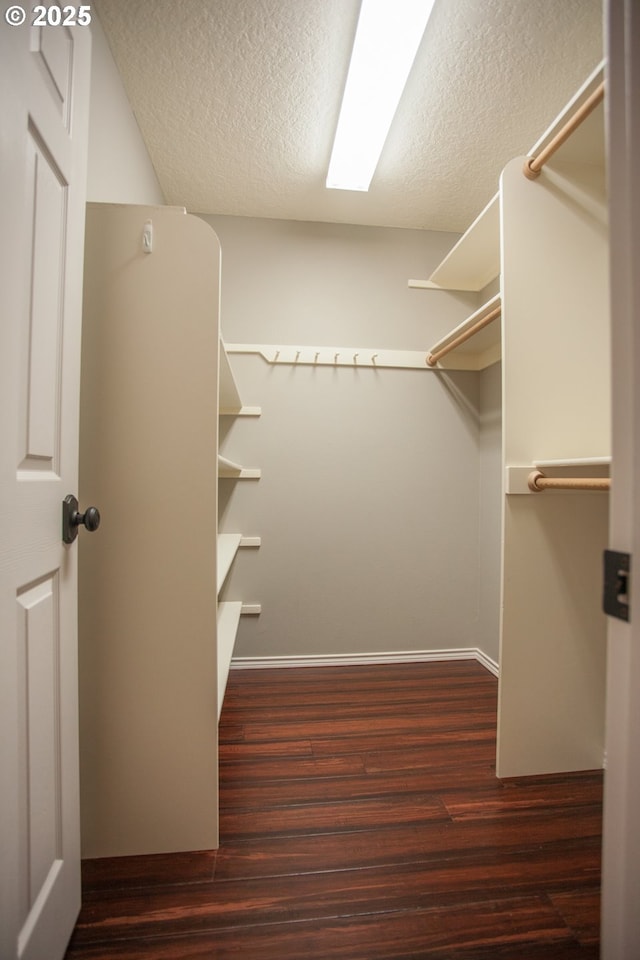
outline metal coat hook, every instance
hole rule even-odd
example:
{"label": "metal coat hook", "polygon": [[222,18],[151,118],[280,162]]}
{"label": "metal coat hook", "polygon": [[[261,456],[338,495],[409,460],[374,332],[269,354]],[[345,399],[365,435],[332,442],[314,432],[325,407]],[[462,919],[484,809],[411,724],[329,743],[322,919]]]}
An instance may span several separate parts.
{"label": "metal coat hook", "polygon": [[375,365],[376,361],[376,359],[378,356],[378,354],[376,353],[374,354],[373,354],[371,358],[371,362]]}
{"label": "metal coat hook", "polygon": [[357,360],[359,355],[360,354],[356,353],[353,356],[353,360],[354,364],[357,364]]}
{"label": "metal coat hook", "polygon": [[144,254],[149,254],[153,252],[153,225],[151,220],[147,220],[144,224],[142,236],[142,246]]}
{"label": "metal coat hook", "polygon": [[277,350],[275,354],[273,362],[277,362],[278,359],[280,355],[280,350]]}
{"label": "metal coat hook", "polygon": [[336,353],[334,357],[334,363],[337,363],[340,355],[339,353]]}
{"label": "metal coat hook", "polygon": [[299,359],[301,351],[299,349],[296,353],[295,361],[297,362]]}
{"label": "metal coat hook", "polygon": [[316,363],[318,362],[319,352],[316,352],[315,355],[314,362]]}

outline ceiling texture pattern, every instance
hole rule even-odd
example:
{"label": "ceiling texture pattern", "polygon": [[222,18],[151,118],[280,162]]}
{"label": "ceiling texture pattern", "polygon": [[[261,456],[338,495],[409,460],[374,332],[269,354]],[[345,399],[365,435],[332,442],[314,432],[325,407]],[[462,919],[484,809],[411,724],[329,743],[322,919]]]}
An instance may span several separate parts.
{"label": "ceiling texture pattern", "polygon": [[184,206],[191,212],[463,231],[495,194],[501,169],[511,158],[527,152],[602,58],[602,0],[437,0],[369,192],[328,191],[324,185],[359,9],[359,0],[96,0],[96,7],[167,202]]}

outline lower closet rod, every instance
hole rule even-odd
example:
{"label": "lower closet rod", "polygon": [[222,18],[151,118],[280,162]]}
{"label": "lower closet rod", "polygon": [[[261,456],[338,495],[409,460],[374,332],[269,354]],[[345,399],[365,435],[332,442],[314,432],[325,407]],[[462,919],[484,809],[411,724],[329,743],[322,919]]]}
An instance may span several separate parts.
{"label": "lower closet rod", "polygon": [[429,353],[426,361],[428,366],[434,367],[440,358],[441,358],[469,339],[494,320],[501,315],[501,306],[499,305],[490,312],[445,345],[439,349]]}
{"label": "lower closet rod", "polygon": [[533,492],[542,492],[547,489],[584,490],[606,491],[610,490],[610,478],[551,478],[539,471],[534,471],[529,475],[528,482],[529,489]]}
{"label": "lower closet rod", "polygon": [[604,80],[577,110],[549,143],[535,158],[529,158],[525,160],[523,171],[525,176],[532,180],[538,177],[544,165],[556,151],[570,136],[587,117],[604,99],[605,88]]}

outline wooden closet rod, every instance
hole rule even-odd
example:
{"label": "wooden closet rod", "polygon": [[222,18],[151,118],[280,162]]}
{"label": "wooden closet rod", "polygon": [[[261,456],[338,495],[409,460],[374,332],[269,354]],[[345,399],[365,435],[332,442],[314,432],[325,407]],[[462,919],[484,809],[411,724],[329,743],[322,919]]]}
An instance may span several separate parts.
{"label": "wooden closet rod", "polygon": [[426,361],[428,366],[433,367],[444,356],[469,339],[494,320],[501,315],[501,306],[500,304],[487,314],[438,350],[429,353]]}
{"label": "wooden closet rod", "polygon": [[577,128],[604,99],[605,85],[603,80],[589,97],[576,111],[545,148],[543,148],[536,158],[528,158],[525,162],[523,169],[524,174],[527,178],[532,180],[538,177],[543,166],[557,150],[570,136]]}
{"label": "wooden closet rod", "polygon": [[575,477],[571,478],[565,477],[550,478],[540,471],[534,471],[529,475],[528,482],[529,489],[533,492],[541,492],[547,489],[579,490],[610,491],[610,478],[581,478]]}

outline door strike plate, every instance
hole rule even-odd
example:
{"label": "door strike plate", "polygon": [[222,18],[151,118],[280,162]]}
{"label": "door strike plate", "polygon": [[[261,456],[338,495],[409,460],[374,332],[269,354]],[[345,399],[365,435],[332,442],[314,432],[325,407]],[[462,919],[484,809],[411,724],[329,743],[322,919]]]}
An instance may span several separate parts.
{"label": "door strike plate", "polygon": [[630,621],[630,604],[629,600],[631,555],[626,553],[604,550],[604,575],[603,608],[605,613],[609,615],[625,621]]}

